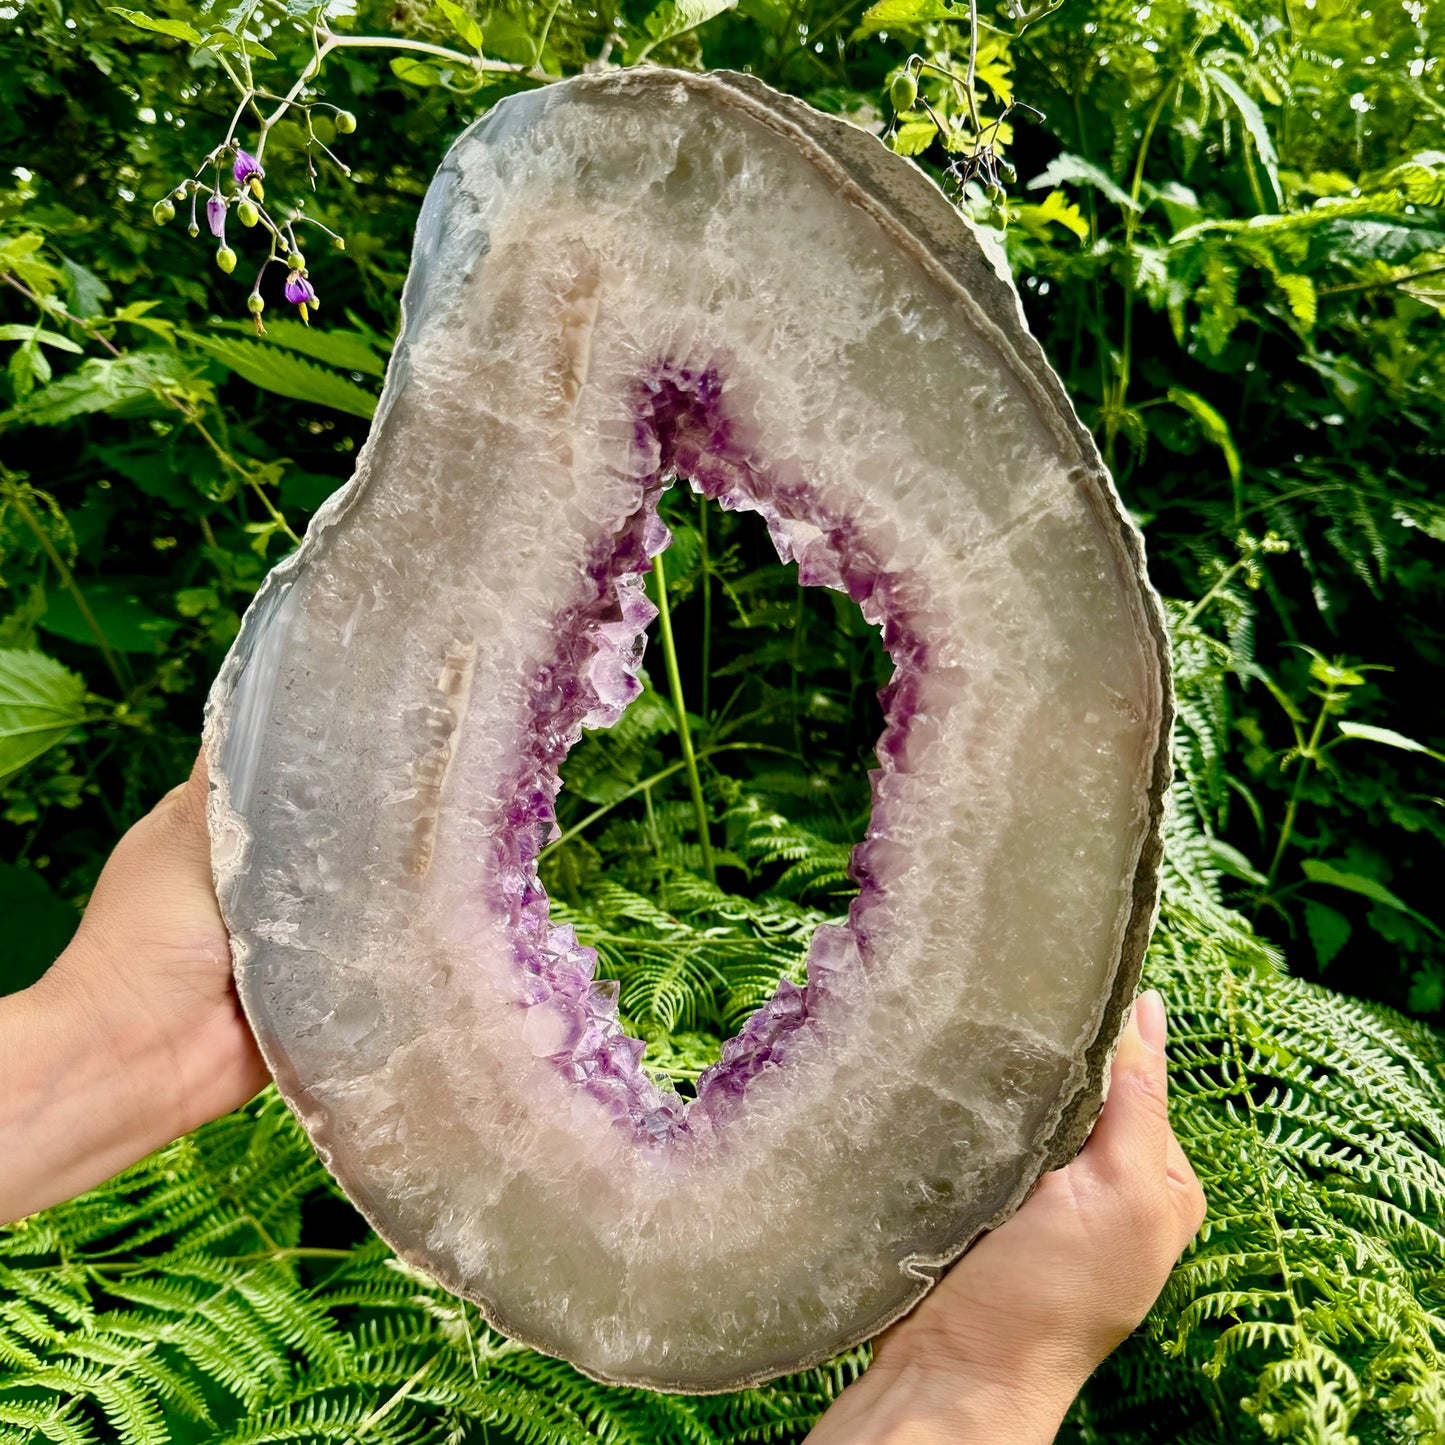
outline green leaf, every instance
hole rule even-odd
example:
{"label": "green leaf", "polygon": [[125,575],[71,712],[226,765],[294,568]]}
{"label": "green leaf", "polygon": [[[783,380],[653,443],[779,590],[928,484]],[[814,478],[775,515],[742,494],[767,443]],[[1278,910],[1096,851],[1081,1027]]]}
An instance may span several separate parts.
{"label": "green leaf", "polygon": [[1063,190],[1053,190],[1041,204],[1024,204],[1010,208],[1010,217],[1017,220],[1029,234],[1040,240],[1048,240],[1051,225],[1060,225],[1081,240],[1088,238],[1089,224],[1077,205],[1069,201]]}
{"label": "green leaf", "polygon": [[1343,737],[1370,741],[1412,752],[1422,753],[1445,763],[1445,755],[1395,731],[1350,721],[1341,721],[1338,725]]}
{"label": "green leaf", "polygon": [[190,381],[182,364],[172,352],[132,352],[117,358],[90,358],[75,372],[39,389],[22,404],[0,416],[0,426],[53,426],[81,415],[98,412],[123,412],[134,415],[158,401],[157,388]]}
{"label": "green leaf", "polygon": [[61,265],[69,295],[71,313],[85,320],[100,316],[112,298],[112,292],[106,282],[85,267],[61,254]]}
{"label": "green leaf", "polygon": [[108,7],[110,13],[121,17],[137,28],[162,34],[187,41],[193,45],[201,43],[202,39],[201,33],[185,22],[171,19],[157,19],[142,12],[115,7]]}
{"label": "green leaf", "polygon": [[1232,484],[1238,489],[1242,479],[1242,463],[1229,426],[1223,416],[1211,405],[1197,394],[1177,387],[1171,387],[1167,394],[1169,400],[1187,412],[1194,418],[1204,436],[1223,450]]}
{"label": "green leaf", "polygon": [[681,36],[720,14],[736,7],[738,0],[663,0],[644,20],[643,26],[647,39],[630,42],[624,54],[624,64],[635,64],[641,61],[658,45]]}
{"label": "green leaf", "polygon": [[454,30],[463,41],[481,53],[483,44],[483,32],[474,17],[453,0],[435,0]]}
{"label": "green leaf", "polygon": [[1283,198],[1278,171],[1278,158],[1273,141],[1258,104],[1229,74],[1215,67],[1205,67],[1203,72],[1234,104],[1251,139],[1269,180],[1276,210],[1283,209]]}
{"label": "green leaf", "polygon": [[1301,866],[1306,876],[1310,881],[1352,892],[1408,915],[1438,935],[1442,932],[1432,921],[1417,912],[1377,880],[1368,876],[1345,871],[1326,861],[1317,859],[1305,859]]}
{"label": "green leaf", "polygon": [[928,149],[937,134],[937,128],[930,119],[903,122],[897,129],[890,142],[892,148],[898,155],[909,156],[920,154]]}
{"label": "green leaf", "polygon": [[[300,353],[343,370],[379,377],[384,374],[385,360],[377,356],[365,334],[357,331],[340,328],[326,330],[310,327],[294,320],[283,319],[267,322],[264,342]],[[227,324],[226,330],[250,332],[252,328],[248,321]]]}
{"label": "green leaf", "polygon": [[[178,623],[153,611],[140,597],[146,586],[144,579],[109,578],[90,580],[78,579],[78,584],[90,614],[111,649],[122,652],[152,654],[162,651],[176,629]],[[45,632],[90,647],[99,645],[94,629],[70,591],[59,589],[48,592],[46,611],[37,623]]]}
{"label": "green leaf", "polygon": [[203,336],[183,332],[185,339],[244,379],[265,390],[296,400],[320,405],[369,419],[375,411],[376,397],[348,379],[327,371],[281,349],[258,340]]}
{"label": "green leaf", "polygon": [[390,61],[390,68],[394,76],[406,83],[426,87],[434,86],[440,84],[442,79],[441,71],[434,65],[416,59],[410,56],[397,56]]}
{"label": "green leaf", "polygon": [[12,774],[57,744],[86,719],[84,680],[41,652],[0,649],[0,779]]}
{"label": "green leaf", "polygon": [[1076,155],[1064,153],[1054,158],[1046,168],[1027,183],[1027,189],[1036,190],[1053,188],[1065,183],[1088,185],[1096,188],[1108,199],[1123,210],[1137,212],[1141,207],[1109,174],[1096,164]]}
{"label": "green leaf", "polygon": [[18,323],[0,325],[0,341],[36,342],[63,351],[80,355],[84,350],[81,346],[63,335],[28,324]]}
{"label": "green leaf", "polygon": [[275,54],[263,45],[247,36],[241,35],[234,35],[225,30],[218,30],[206,36],[200,44],[200,48],[264,59],[275,59]]}
{"label": "green leaf", "polygon": [[1318,967],[1322,973],[1348,942],[1352,933],[1352,927],[1347,917],[1336,909],[1311,899],[1305,905],[1304,913],[1306,928],[1315,951]]}
{"label": "green leaf", "polygon": [[865,11],[854,34],[858,36],[867,36],[883,30],[898,30],[917,29],[931,22],[953,19],[967,19],[967,8],[953,5],[944,0],[879,0]]}
{"label": "green leaf", "polygon": [[12,993],[28,986],[40,977],[69,942],[75,930],[79,916],[76,910],[54,894],[42,874],[33,868],[0,863],[0,916],[9,922],[4,952],[0,954],[0,995]]}

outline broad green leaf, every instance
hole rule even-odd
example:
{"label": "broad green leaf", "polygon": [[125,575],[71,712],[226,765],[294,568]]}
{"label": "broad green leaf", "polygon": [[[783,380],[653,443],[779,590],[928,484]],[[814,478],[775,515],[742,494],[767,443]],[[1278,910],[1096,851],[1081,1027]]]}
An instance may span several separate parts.
{"label": "broad green leaf", "polygon": [[720,14],[736,7],[738,0],[663,0],[643,20],[644,39],[636,39],[627,46],[624,56],[625,64],[636,64],[645,58],[658,45],[681,36]]}
{"label": "broad green leaf", "polygon": [[184,21],[151,17],[143,12],[108,6],[109,12],[124,19],[137,28],[162,34],[187,41],[194,45],[202,42],[202,34]]}
{"label": "broad green leaf", "polygon": [[63,740],[77,726],[86,719],[84,680],[43,653],[31,651],[0,650],[0,779],[10,775]]}
{"label": "broad green leaf", "polygon": [[1376,879],[1338,868],[1332,863],[1317,859],[1304,859],[1301,866],[1309,881],[1352,892],[1407,915],[1438,935],[1442,932],[1436,924],[1413,909]]}
{"label": "broad green leaf", "polygon": [[1233,103],[1253,143],[1270,183],[1276,210],[1283,209],[1283,195],[1280,184],[1276,149],[1258,104],[1229,74],[1215,67],[1205,67],[1203,72]]}
{"label": "broad green leaf", "polygon": [[[264,341],[344,370],[380,377],[384,374],[385,360],[376,355],[366,336],[358,331],[339,328],[325,330],[309,327],[297,321],[282,319],[268,322]],[[248,321],[228,324],[225,329],[249,332],[253,329]]]}
{"label": "broad green leaf", "polygon": [[1089,224],[1077,205],[1069,201],[1063,190],[1051,191],[1042,203],[1010,207],[1010,218],[1016,220],[1030,234],[1041,240],[1048,239],[1050,226],[1058,224],[1082,240],[1089,235]]}
{"label": "broad green leaf", "polygon": [[0,954],[0,997],[27,987],[39,978],[68,944],[79,920],[78,910],[55,895],[43,875],[34,868],[0,863],[0,915],[7,923],[5,945]]}
{"label": "broad green leaf", "polygon": [[85,267],[61,254],[60,261],[69,295],[71,314],[84,319],[90,319],[101,315],[112,298],[112,292],[106,282]]}
{"label": "broad green leaf", "polygon": [[1440,753],[1417,741],[1392,730],[1350,721],[1340,721],[1338,725],[1343,737],[1371,741],[1406,751],[1422,753],[1445,763],[1445,754]]}
{"label": "broad green leaf", "polygon": [[885,30],[916,29],[931,22],[950,19],[967,19],[967,7],[954,5],[945,0],[880,0],[866,10],[860,19],[855,35],[866,36]]}
{"label": "broad green leaf", "polygon": [[258,42],[245,35],[234,35],[225,30],[218,30],[206,36],[200,44],[202,49],[272,60],[276,58],[273,52]]}
{"label": "broad green leaf", "polygon": [[442,76],[440,71],[436,66],[416,59],[410,56],[397,56],[390,61],[390,69],[395,77],[407,83],[425,87],[441,84]]}
{"label": "broad green leaf", "polygon": [[64,335],[23,323],[0,324],[0,341],[34,342],[70,353],[79,354],[83,352],[82,347]]}
{"label": "broad green leaf", "polygon": [[911,156],[920,154],[928,149],[937,134],[937,128],[931,120],[908,121],[899,126],[889,142],[892,148],[898,155]]}
{"label": "broad green leaf", "polygon": [[1196,421],[1206,438],[1220,447],[1224,454],[1230,477],[1235,487],[1239,487],[1242,476],[1242,463],[1229,426],[1223,416],[1211,405],[1197,394],[1177,387],[1170,387],[1167,398],[1190,414]]}
{"label": "broad green leaf", "polygon": [[453,0],[435,0],[439,7],[461,39],[480,53],[483,45],[483,32],[474,17]]}
{"label": "broad green leaf", "polygon": [[1218,838],[1211,837],[1206,840],[1209,853],[1221,870],[1230,876],[1262,887],[1269,881],[1250,861],[1246,855],[1238,849]]}
{"label": "broad green leaf", "polygon": [[0,415],[0,427],[21,426],[53,426],[81,415],[98,412],[124,412],[131,415],[159,404],[158,389],[191,383],[183,365],[173,353],[149,351],[124,354],[117,358],[90,358],[76,371],[34,392],[25,402]]}
{"label": "broad green leaf", "polygon": [[314,365],[298,356],[262,341],[225,337],[211,337],[184,333],[185,339],[244,379],[263,389],[296,400],[320,405],[369,419],[376,408],[376,397],[348,379]]}
{"label": "broad green leaf", "polygon": [[1097,165],[1081,157],[1068,153],[1063,153],[1053,159],[1047,167],[1027,183],[1027,189],[1038,190],[1056,187],[1064,183],[1089,185],[1095,187],[1109,200],[1124,210],[1137,211],[1141,208],[1107,172]]}
{"label": "broad green leaf", "polygon": [[1306,928],[1315,952],[1318,967],[1323,972],[1351,938],[1352,926],[1346,916],[1332,907],[1311,899],[1305,905],[1304,912]]}
{"label": "broad green leaf", "polygon": [[143,579],[108,578],[91,580],[79,579],[78,584],[90,616],[89,620],[69,589],[48,589],[46,610],[38,624],[42,630],[75,643],[97,647],[96,627],[112,651],[153,655],[163,650],[176,629],[178,623],[155,612],[140,598],[144,588]]}

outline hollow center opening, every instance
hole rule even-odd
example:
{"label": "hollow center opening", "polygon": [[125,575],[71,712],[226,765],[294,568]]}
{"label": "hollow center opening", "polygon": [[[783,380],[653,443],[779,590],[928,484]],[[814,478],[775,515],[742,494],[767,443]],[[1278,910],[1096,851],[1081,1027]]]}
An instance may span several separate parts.
{"label": "hollow center opening", "polygon": [[647,596],[660,613],[648,627],[638,695],[612,727],[585,731],[562,764],[556,816],[560,836],[541,852],[538,875],[550,898],[552,922],[574,927],[580,945],[597,950],[597,978],[616,984],[622,1032],[646,1044],[643,1066],[662,1087],[692,1098],[698,1076],[720,1060],[725,1042],[788,981],[803,986],[809,941],[820,924],[841,924],[859,887],[849,872],[849,852],[866,834],[871,801],[868,777],[884,718],[878,695],[893,671],[879,634],[846,593],[800,583],[798,565],[781,561],[762,519],[754,512],[724,510],[681,481],[664,491],[657,511],[672,537],[646,577]]}

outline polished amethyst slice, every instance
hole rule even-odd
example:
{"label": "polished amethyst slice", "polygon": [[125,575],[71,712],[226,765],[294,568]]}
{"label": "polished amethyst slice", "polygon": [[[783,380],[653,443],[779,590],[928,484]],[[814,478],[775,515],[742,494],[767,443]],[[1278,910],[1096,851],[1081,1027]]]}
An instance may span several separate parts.
{"label": "polished amethyst slice", "polygon": [[[872,1334],[915,1304],[945,1266],[1079,1146],[1100,1106],[1105,1067],[1134,988],[1156,901],[1170,706],[1164,632],[1135,531],[1024,320],[1002,262],[921,173],[866,134],[737,75],[645,71],[586,76],[503,101],[455,142],[426,198],[405,295],[403,331],[359,471],[262,587],[212,693],[207,726],[214,869],[243,1002],[280,1086],[345,1191],[399,1253],[476,1303],[498,1328],[601,1379],[690,1392],[732,1389],[809,1364]],[[725,1047],[689,1102],[655,1084],[588,947],[551,919],[536,860],[554,830],[560,763],[583,729],[611,725],[637,693],[651,560],[669,541],[657,500],[677,480],[724,507],[757,512],[803,583],[844,590],[879,629],[892,662],[868,834],[852,858],[860,889],[846,920],[813,937],[805,987],[786,983]]]}

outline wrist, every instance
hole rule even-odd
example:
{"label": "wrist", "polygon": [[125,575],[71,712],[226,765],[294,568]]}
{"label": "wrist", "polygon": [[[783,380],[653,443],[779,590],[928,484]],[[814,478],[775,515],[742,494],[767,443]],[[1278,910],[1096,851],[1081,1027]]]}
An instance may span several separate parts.
{"label": "wrist", "polygon": [[104,1180],[184,1131],[178,1124],[178,1073],[155,1031],[138,1023],[120,1001],[101,998],[69,949],[42,979],[21,993],[0,1000],[0,1056],[4,1065],[5,1089],[0,1094],[0,1156],[7,1160],[0,1192],[0,1220],[23,1216],[68,1198]]}
{"label": "wrist", "polygon": [[984,1373],[955,1366],[951,1369],[921,1359],[908,1361],[884,1385],[876,1437],[878,1445],[1023,1445],[1051,1445],[1082,1382],[1058,1370],[1043,1369],[1037,1362],[1020,1362],[1008,1372]]}
{"label": "wrist", "polygon": [[931,1354],[926,1350],[899,1350],[894,1340],[859,1380],[849,1387],[808,1436],[808,1445],[970,1445],[1047,1445],[1052,1442],[1086,1375],[1038,1355],[980,1367],[952,1352]]}

